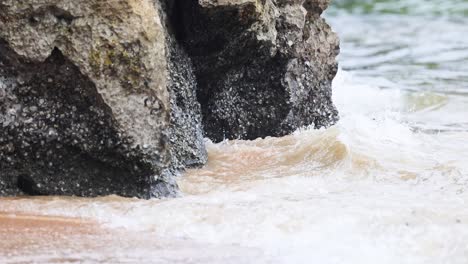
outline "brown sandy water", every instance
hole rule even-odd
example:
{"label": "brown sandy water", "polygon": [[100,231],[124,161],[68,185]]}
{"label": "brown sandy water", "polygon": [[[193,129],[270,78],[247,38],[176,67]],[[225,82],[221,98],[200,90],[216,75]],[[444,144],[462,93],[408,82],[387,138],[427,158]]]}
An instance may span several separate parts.
{"label": "brown sandy water", "polygon": [[149,201],[112,196],[93,199],[63,197],[19,198],[0,198],[0,263],[307,263],[448,263],[465,263],[468,258],[468,215],[466,186],[467,165],[462,157],[467,157],[468,151],[461,142],[467,142],[468,132],[433,134],[423,134],[392,120],[375,121],[371,118],[360,121],[367,131],[352,126],[359,118],[353,117],[330,129],[319,131],[304,130],[283,138],[270,138],[251,141],[232,141],[215,144],[208,142],[210,161],[205,168],[188,171],[179,181],[183,194],[175,199]]}

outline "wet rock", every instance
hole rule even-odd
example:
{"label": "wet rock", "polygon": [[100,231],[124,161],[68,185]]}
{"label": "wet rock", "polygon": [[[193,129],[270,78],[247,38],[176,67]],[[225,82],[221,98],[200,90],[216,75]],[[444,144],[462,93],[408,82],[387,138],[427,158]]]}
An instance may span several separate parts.
{"label": "wet rock", "polygon": [[172,146],[171,150],[174,167],[178,168],[198,166],[206,163],[207,157],[207,153],[204,146],[201,110],[196,94],[197,84],[192,62],[187,53],[177,40],[178,29],[181,23],[179,15],[181,11],[173,0],[161,1],[161,11],[163,23],[166,33],[166,45],[169,74],[168,83],[168,89],[170,93],[171,117],[171,126],[168,134]]}
{"label": "wet rock", "polygon": [[183,67],[174,66],[177,62],[169,61],[176,56],[171,47],[159,4],[149,0],[137,1],[110,1],[30,0],[26,1],[4,0],[0,2],[0,80],[1,84],[0,95],[0,194],[8,195],[20,193],[33,194],[91,196],[113,194],[146,198],[158,196],[170,196],[176,193],[177,187],[170,173],[185,166],[203,164],[206,158],[201,129],[198,104],[195,99],[192,80],[188,77],[176,77],[185,74]]}
{"label": "wet rock", "polygon": [[202,106],[203,122],[206,135],[215,141],[226,139],[253,139],[259,137],[285,135],[303,126],[311,126],[318,128],[329,126],[337,121],[337,112],[331,100],[331,83],[337,71],[336,57],[339,49],[338,37],[320,16],[328,4],[329,0],[261,0],[205,0],[195,1],[177,0],[183,12],[182,18],[185,24],[178,35],[194,62],[198,85],[198,99]]}

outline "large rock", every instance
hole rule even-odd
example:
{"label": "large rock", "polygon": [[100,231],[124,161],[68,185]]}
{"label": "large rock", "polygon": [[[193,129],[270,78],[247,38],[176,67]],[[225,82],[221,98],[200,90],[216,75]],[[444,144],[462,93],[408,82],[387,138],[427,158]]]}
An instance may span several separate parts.
{"label": "large rock", "polygon": [[[0,192],[7,194],[23,193],[32,194],[59,194],[89,196],[112,194],[143,197],[172,195],[176,192],[176,187],[171,176],[173,170],[184,166],[203,164],[206,158],[201,130],[195,123],[200,120],[198,104],[195,100],[193,82],[189,77],[176,77],[186,74],[183,67],[176,66],[172,60],[176,53],[170,44],[159,5],[147,0],[134,1],[88,0],[31,0],[25,1],[1,0],[0,8],[0,128]],[[189,85],[176,86],[185,82]],[[194,122],[184,122],[187,118]]]}
{"label": "large rock", "polygon": [[302,126],[326,127],[337,121],[337,113],[331,101],[331,82],[336,73],[337,37],[320,16],[329,0],[50,0],[0,0],[0,195],[35,194],[92,196],[114,194],[144,198],[176,195],[175,175],[185,168],[204,164],[207,158],[203,135],[215,141],[236,138],[249,139],[268,136],[282,136]]}
{"label": "large rock", "polygon": [[185,46],[194,63],[198,84],[198,97],[202,107],[204,128],[207,136],[216,141],[226,139],[253,139],[259,137],[285,135],[303,126],[312,126],[316,128],[326,127],[337,121],[337,112],[331,100],[331,83],[337,71],[336,57],[339,50],[338,38],[320,15],[327,6],[329,0],[199,0],[199,4],[193,0],[178,0],[179,8],[184,11],[180,18],[184,24],[179,28],[178,37]]}

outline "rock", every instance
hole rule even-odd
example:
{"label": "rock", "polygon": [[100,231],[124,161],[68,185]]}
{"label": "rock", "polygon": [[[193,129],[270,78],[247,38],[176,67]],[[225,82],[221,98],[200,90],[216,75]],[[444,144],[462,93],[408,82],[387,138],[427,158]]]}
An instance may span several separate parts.
{"label": "rock", "polygon": [[123,196],[144,198],[173,196],[177,194],[176,174],[185,168],[203,165],[207,159],[203,135],[217,142],[226,139],[253,139],[259,137],[285,135],[303,126],[326,127],[337,121],[337,112],[331,101],[331,82],[337,71],[338,38],[320,16],[329,0],[43,0],[0,0],[0,195],[66,195],[93,196],[115,194]]}
{"label": "rock", "polygon": [[168,88],[170,93],[171,115],[171,125],[169,133],[169,138],[173,147],[171,148],[173,160],[176,168],[192,167],[202,165],[206,162],[207,158],[206,150],[204,146],[201,110],[196,94],[197,84],[191,60],[181,45],[177,42],[176,37],[177,20],[178,16],[174,11],[176,11],[173,0],[163,1],[161,6],[166,34],[166,48],[168,56],[169,80]]}
{"label": "rock", "polygon": [[[184,69],[174,66],[175,61],[170,61],[176,52],[167,51],[168,37],[159,5],[149,0],[136,1],[66,0],[30,0],[26,1],[2,0],[0,4],[0,77],[2,81],[0,115],[0,192],[7,195],[16,193],[91,196],[113,194],[146,198],[153,196],[175,195],[176,186],[168,171],[188,165],[203,164],[206,158],[200,127],[184,121],[188,115],[198,115],[199,107],[194,98],[193,84],[178,87],[176,83],[185,81],[174,76],[184,74]],[[177,102],[185,103],[187,107],[177,107]],[[195,116],[194,123],[201,119]]]}
{"label": "rock", "polygon": [[157,193],[152,194],[157,197],[164,196],[168,193],[173,193],[172,189],[177,190],[174,176],[185,168],[202,166],[207,160],[207,152],[204,143],[201,110],[200,105],[197,100],[196,91],[197,84],[191,60],[181,45],[177,42],[174,29],[179,21],[176,21],[177,17],[173,12],[174,11],[173,0],[161,2],[160,11],[165,31],[168,71],[168,81],[167,86],[170,96],[170,105],[171,109],[170,120],[170,126],[167,133],[170,144],[170,165],[162,173],[160,177],[169,187],[166,192],[160,188]]}
{"label": "rock", "polygon": [[338,119],[337,111],[331,100],[331,83],[337,71],[337,63],[335,59],[339,51],[339,44],[337,36],[320,16],[328,4],[329,0],[262,0],[200,0],[199,4],[195,1],[177,0],[183,12],[182,19],[185,23],[178,34],[180,40],[193,60],[198,83],[198,99],[202,106],[203,122],[206,135],[215,141],[226,139],[251,139],[268,136],[282,136],[304,126],[311,126],[318,128],[330,126]]}

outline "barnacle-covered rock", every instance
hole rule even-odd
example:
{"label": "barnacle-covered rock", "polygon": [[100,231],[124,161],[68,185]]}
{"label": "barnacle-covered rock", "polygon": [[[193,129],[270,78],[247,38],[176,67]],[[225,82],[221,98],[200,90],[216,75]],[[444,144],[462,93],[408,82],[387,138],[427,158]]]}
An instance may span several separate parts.
{"label": "barnacle-covered rock", "polygon": [[[0,94],[0,175],[0,192],[8,194],[14,193],[94,196],[110,194],[143,197],[174,195],[176,186],[170,174],[174,168],[205,163],[206,156],[203,144],[192,142],[203,142],[201,127],[187,125],[182,120],[193,113],[192,120],[200,120],[198,103],[193,95],[194,86],[175,87],[176,75],[185,73],[169,61],[175,56],[168,49],[168,35],[160,5],[149,0],[134,1],[86,0],[1,0],[0,5]],[[177,106],[177,101],[190,104],[189,113]]]}
{"label": "barnacle-covered rock", "polygon": [[331,100],[331,83],[337,71],[337,63],[335,59],[339,50],[339,44],[337,36],[320,16],[328,4],[329,0],[206,0],[192,1],[178,0],[183,12],[184,26],[180,29],[179,36],[193,60],[198,83],[198,97],[202,107],[204,128],[207,136],[216,141],[226,139],[253,139],[259,137],[285,135],[303,126],[312,126],[316,128],[327,127],[336,122],[338,117],[337,111]]}

